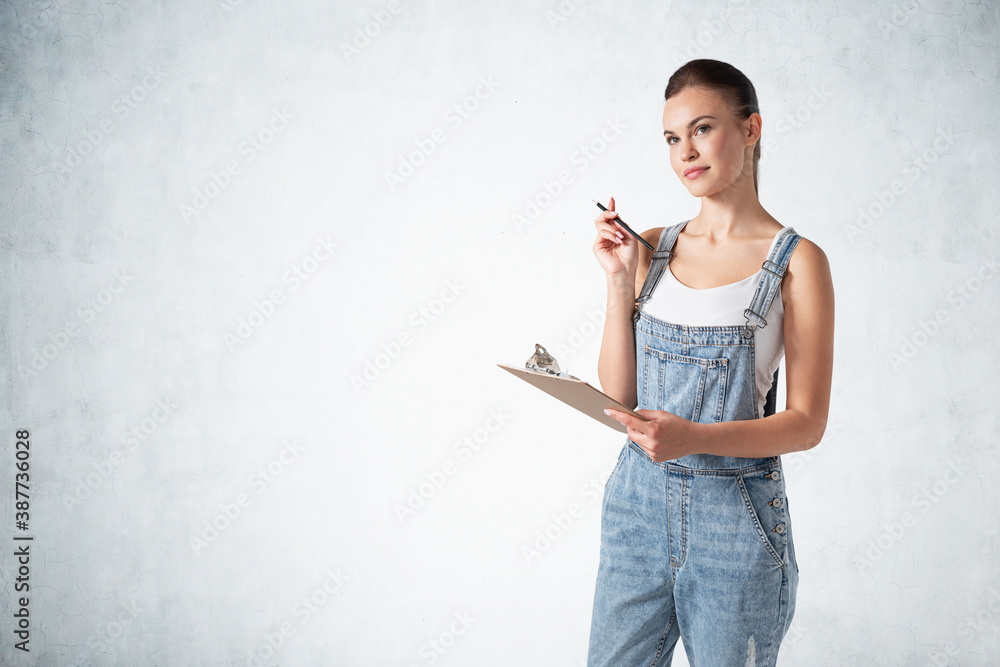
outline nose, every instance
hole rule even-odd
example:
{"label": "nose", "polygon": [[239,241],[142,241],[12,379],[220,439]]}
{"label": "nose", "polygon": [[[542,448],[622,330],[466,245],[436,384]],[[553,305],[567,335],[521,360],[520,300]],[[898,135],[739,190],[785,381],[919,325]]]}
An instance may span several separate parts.
{"label": "nose", "polygon": [[677,154],[680,158],[682,162],[689,162],[698,156],[698,152],[694,148],[694,142],[681,136],[675,145],[677,149]]}
{"label": "nose", "polygon": [[691,160],[697,157],[697,151],[695,150],[693,142],[682,139],[681,141],[680,152],[681,159],[686,162]]}

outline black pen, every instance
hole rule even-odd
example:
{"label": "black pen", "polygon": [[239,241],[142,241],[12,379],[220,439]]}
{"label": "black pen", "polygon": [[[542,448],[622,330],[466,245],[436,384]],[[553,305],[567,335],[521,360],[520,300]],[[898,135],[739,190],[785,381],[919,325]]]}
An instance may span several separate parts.
{"label": "black pen", "polygon": [[[621,218],[616,215],[615,220],[629,233],[651,250],[655,252],[655,248],[629,227]],[[593,200],[598,207],[603,211],[607,211],[607,208],[595,200]]]}

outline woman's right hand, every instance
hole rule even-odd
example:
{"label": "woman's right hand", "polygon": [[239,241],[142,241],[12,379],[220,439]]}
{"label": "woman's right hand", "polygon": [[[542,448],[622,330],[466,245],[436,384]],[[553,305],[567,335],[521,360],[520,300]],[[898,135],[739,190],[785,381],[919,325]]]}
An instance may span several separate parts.
{"label": "woman's right hand", "polygon": [[592,249],[598,261],[609,277],[622,272],[634,282],[638,263],[638,241],[622,228],[620,224],[613,220],[616,216],[614,199],[612,197],[607,211],[602,211],[595,221],[595,225],[598,231],[598,236]]}

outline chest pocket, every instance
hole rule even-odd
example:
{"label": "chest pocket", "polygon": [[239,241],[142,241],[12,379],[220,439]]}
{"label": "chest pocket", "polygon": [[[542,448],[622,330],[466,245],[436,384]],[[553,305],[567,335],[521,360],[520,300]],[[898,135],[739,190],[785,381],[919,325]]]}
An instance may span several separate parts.
{"label": "chest pocket", "polygon": [[724,409],[728,372],[728,358],[705,359],[666,352],[644,345],[644,399],[641,403],[650,409],[663,410],[695,422],[710,423],[721,421]]}

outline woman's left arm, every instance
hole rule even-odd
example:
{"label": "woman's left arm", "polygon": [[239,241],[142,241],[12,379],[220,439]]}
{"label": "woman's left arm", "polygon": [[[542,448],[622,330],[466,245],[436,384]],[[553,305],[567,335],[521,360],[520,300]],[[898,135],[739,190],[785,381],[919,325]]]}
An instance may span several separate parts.
{"label": "woman's left arm", "polygon": [[656,417],[655,421],[644,423],[624,413],[614,412],[613,416],[629,427],[629,436],[659,461],[700,453],[734,457],[763,458],[811,449],[820,442],[827,426],[833,371],[834,293],[829,263],[823,250],[804,237],[792,255],[781,285],[784,308],[783,332],[785,351],[786,407],[784,411],[763,418],[702,424],[657,411],[637,410],[645,417]]}

